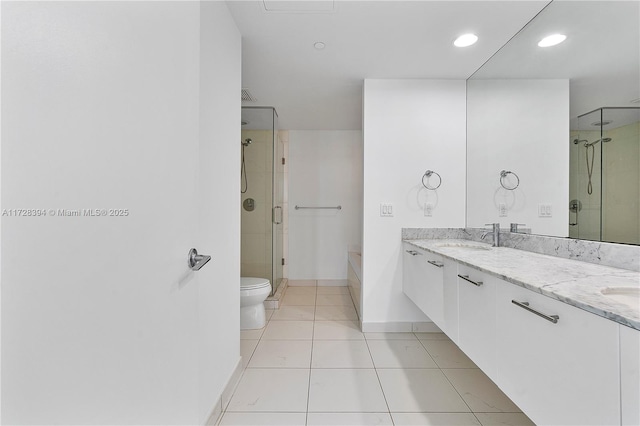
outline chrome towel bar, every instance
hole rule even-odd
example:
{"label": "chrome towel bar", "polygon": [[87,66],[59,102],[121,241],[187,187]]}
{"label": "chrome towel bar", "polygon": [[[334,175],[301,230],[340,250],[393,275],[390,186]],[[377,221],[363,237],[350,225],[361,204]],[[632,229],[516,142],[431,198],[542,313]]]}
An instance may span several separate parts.
{"label": "chrome towel bar", "polygon": [[295,208],[296,210],[305,209],[332,209],[341,210],[343,206],[339,205],[334,207],[323,207],[305,206],[300,206],[296,205]]}

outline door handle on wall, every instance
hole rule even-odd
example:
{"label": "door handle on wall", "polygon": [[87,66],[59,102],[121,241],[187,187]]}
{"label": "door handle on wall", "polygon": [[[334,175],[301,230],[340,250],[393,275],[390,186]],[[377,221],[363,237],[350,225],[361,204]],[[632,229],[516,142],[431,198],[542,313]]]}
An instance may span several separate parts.
{"label": "door handle on wall", "polygon": [[[275,206],[273,209],[273,215],[272,219],[273,223],[277,225],[282,224],[283,216],[282,207],[280,206]],[[280,211],[280,219],[278,222],[277,218],[276,209],[279,209]]]}
{"label": "door handle on wall", "polygon": [[196,271],[200,270],[203,266],[211,260],[211,256],[203,255],[199,255],[196,249],[192,248],[189,252],[188,257],[188,265],[191,270]]}

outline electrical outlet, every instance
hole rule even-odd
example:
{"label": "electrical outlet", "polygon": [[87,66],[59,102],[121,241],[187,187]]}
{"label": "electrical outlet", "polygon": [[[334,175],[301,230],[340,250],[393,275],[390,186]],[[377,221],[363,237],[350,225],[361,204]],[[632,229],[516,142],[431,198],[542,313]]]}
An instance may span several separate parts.
{"label": "electrical outlet", "polygon": [[507,207],[505,203],[499,203],[498,206],[499,213],[499,217],[507,217]]}
{"label": "electrical outlet", "polygon": [[434,207],[433,204],[425,203],[424,210],[424,216],[428,217],[432,217],[433,215],[433,211]]}
{"label": "electrical outlet", "polygon": [[381,203],[380,206],[380,216],[383,217],[393,217],[393,205],[388,203]]}

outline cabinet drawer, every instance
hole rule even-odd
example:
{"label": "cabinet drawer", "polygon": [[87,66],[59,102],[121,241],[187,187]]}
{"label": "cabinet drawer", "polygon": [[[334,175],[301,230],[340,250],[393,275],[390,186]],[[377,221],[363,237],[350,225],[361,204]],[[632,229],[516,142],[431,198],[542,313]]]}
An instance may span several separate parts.
{"label": "cabinet drawer", "polygon": [[640,425],[640,331],[619,324],[620,338],[621,370],[620,376],[621,378],[621,399],[622,421],[622,426],[635,426]]}
{"label": "cabinet drawer", "polygon": [[444,324],[440,327],[452,341],[458,344],[459,323],[458,304],[458,288],[457,281],[458,263],[451,260],[445,259],[444,263],[443,294],[444,301],[443,305]]}
{"label": "cabinet drawer", "polygon": [[617,324],[587,312],[512,284],[499,281],[496,288],[496,314],[498,339],[496,384],[537,424],[588,425],[606,425],[619,424],[620,418],[619,346]]}
{"label": "cabinet drawer", "polygon": [[494,379],[496,370],[496,334],[495,299],[495,279],[475,269],[459,264],[458,269],[458,290],[459,304],[458,308],[459,322],[458,345],[490,378]]}
{"label": "cabinet drawer", "polygon": [[403,292],[437,325],[441,327],[443,322],[443,281],[444,259],[440,256],[417,248],[405,243],[403,246]]}

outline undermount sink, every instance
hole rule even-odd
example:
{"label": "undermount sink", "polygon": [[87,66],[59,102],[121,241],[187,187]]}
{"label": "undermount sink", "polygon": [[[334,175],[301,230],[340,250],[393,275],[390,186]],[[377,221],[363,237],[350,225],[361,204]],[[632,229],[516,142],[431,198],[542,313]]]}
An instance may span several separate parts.
{"label": "undermount sink", "polygon": [[636,309],[640,309],[640,287],[608,287],[601,290],[601,292],[603,295],[616,301],[632,307]]}
{"label": "undermount sink", "polygon": [[444,242],[442,243],[436,244],[436,247],[441,248],[455,248],[473,250],[490,250],[493,248],[488,244],[479,243],[473,242]]}

